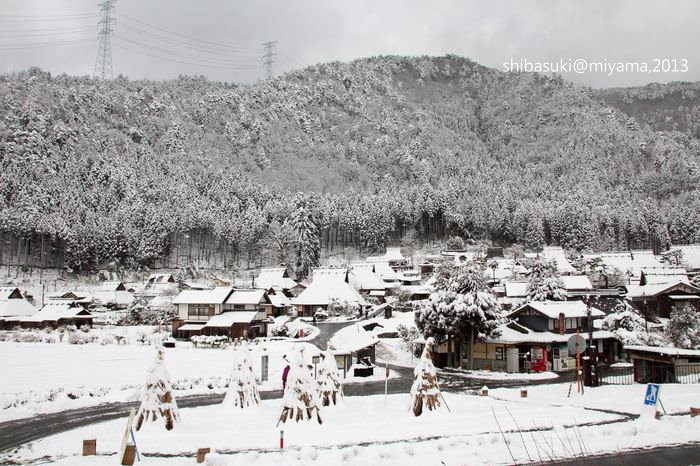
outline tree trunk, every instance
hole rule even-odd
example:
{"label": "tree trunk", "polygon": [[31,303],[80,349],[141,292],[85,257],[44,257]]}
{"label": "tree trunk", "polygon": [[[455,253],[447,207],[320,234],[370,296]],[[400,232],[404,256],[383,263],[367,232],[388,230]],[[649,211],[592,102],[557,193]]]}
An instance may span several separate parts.
{"label": "tree trunk", "polygon": [[470,332],[468,344],[469,360],[469,370],[473,370],[473,350],[474,334],[474,330],[473,326],[470,326]]}

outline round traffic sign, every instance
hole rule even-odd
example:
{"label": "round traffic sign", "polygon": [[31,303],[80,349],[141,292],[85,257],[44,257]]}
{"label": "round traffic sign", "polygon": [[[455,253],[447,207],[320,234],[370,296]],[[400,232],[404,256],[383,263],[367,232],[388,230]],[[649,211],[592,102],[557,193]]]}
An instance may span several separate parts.
{"label": "round traffic sign", "polygon": [[578,353],[582,353],[587,349],[587,344],[585,338],[579,334],[579,335],[574,334],[568,339],[567,343],[569,354],[576,355],[577,350],[577,346],[576,342],[578,337]]}

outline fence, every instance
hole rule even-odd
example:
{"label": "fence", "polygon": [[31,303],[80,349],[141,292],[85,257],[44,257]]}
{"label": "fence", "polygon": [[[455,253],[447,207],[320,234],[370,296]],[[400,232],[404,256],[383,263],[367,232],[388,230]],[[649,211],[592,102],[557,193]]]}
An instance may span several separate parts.
{"label": "fence", "polygon": [[700,384],[700,364],[683,364],[677,365],[658,363],[651,363],[646,361],[640,360],[636,366],[613,367],[605,366],[599,367],[599,380],[601,385],[627,385],[637,383],[665,383]]}

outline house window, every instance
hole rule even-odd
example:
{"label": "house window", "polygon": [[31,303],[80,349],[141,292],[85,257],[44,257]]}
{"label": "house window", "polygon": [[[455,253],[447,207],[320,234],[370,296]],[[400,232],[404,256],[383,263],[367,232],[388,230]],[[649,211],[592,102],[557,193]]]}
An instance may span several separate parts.
{"label": "house window", "polygon": [[496,360],[503,360],[503,347],[497,347],[496,346],[495,351]]}
{"label": "house window", "polygon": [[555,319],[548,319],[548,330],[553,331],[557,328],[557,320]]}
{"label": "house window", "polygon": [[214,309],[206,304],[188,304],[188,320],[208,320],[210,316],[214,315]]}

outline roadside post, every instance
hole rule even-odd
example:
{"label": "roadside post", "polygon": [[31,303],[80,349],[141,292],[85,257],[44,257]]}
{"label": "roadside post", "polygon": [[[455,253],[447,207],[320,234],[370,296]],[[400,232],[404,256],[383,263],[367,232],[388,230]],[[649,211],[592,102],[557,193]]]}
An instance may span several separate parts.
{"label": "roadside post", "polygon": [[314,379],[317,379],[317,366],[320,361],[320,356],[318,355],[316,355],[312,357],[312,361],[314,365]]}
{"label": "roadside post", "polygon": [[656,417],[657,407],[658,402],[659,404],[660,388],[659,384],[648,383],[646,391],[644,401],[645,411],[648,416]]}
{"label": "roadside post", "polygon": [[388,381],[390,373],[390,371],[388,365],[388,361],[385,366],[385,391],[384,396],[385,406],[387,406],[388,384]]}
{"label": "roadside post", "polygon": [[269,363],[269,356],[265,354],[261,356],[261,381],[263,382],[268,381]]}

